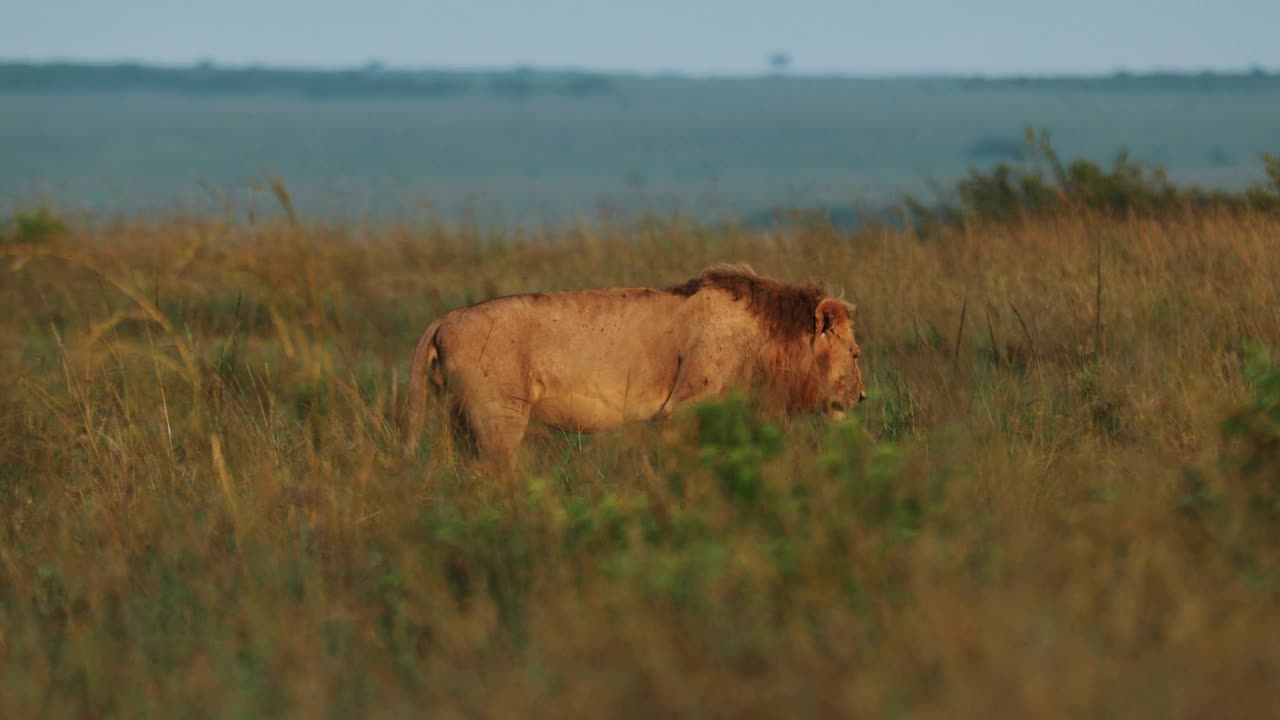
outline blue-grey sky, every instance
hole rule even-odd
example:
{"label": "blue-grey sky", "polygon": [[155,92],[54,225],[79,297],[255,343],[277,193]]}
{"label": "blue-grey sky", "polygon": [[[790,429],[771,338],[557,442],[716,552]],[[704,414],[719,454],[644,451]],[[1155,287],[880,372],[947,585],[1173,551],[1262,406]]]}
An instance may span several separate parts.
{"label": "blue-grey sky", "polygon": [[1280,0],[508,0],[3,0],[0,59],[132,60],[184,64],[206,57],[219,63],[303,66],[349,66],[377,59],[392,66],[507,67],[519,65],[650,72],[751,73],[763,70],[766,57],[777,50],[790,53],[795,72],[871,74],[922,72],[971,73],[1107,72],[1118,69],[1280,68]]}

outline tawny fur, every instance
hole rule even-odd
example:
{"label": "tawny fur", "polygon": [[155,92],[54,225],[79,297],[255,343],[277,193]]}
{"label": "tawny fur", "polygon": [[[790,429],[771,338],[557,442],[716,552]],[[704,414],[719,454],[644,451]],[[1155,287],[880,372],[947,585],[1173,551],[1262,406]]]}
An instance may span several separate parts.
{"label": "tawny fur", "polygon": [[531,418],[556,427],[583,432],[604,431],[625,422],[665,417],[681,407],[751,383],[761,387],[771,408],[782,412],[845,411],[864,396],[850,307],[815,285],[790,285],[758,275],[747,266],[715,266],[682,284],[664,291],[645,288],[604,289],[508,296],[451,311],[427,328],[413,355],[404,431],[407,450],[416,448],[432,386],[444,389],[473,438],[482,461],[509,468]]}

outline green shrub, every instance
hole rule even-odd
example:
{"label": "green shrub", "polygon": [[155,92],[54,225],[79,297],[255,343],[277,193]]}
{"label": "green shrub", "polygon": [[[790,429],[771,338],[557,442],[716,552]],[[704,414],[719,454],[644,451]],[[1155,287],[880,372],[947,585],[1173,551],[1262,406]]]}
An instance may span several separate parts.
{"label": "green shrub", "polygon": [[739,392],[720,400],[701,404],[696,409],[696,441],[700,449],[700,460],[706,466],[710,467],[725,498],[740,506],[753,506],[761,498],[764,461],[778,456],[782,451],[782,433],[776,425],[762,419],[751,407],[746,397]]}
{"label": "green shrub", "polygon": [[901,212],[925,232],[945,224],[957,225],[969,219],[1009,221],[1020,217],[1056,213],[1072,208],[1119,214],[1135,213],[1157,215],[1191,207],[1215,207],[1238,210],[1280,211],[1280,156],[1262,155],[1266,179],[1237,194],[1191,186],[1182,188],[1171,181],[1162,167],[1134,162],[1126,150],[1119,151],[1108,168],[1084,157],[1064,162],[1052,145],[1049,131],[1026,127],[1023,150],[1014,162],[1002,162],[989,169],[971,168],[968,174],[942,193],[943,200],[931,207],[911,196],[904,199]]}
{"label": "green shrub", "polygon": [[[1246,351],[1244,380],[1252,395],[1249,402],[1229,415],[1222,428],[1228,442],[1230,460],[1241,475],[1258,478],[1257,488],[1266,490],[1271,502],[1275,502],[1280,485],[1280,370],[1266,349],[1254,346]],[[1274,509],[1280,511],[1280,505]]]}
{"label": "green shrub", "polygon": [[16,214],[6,230],[0,231],[0,243],[36,244],[52,240],[69,232],[68,224],[43,205],[34,210]]}

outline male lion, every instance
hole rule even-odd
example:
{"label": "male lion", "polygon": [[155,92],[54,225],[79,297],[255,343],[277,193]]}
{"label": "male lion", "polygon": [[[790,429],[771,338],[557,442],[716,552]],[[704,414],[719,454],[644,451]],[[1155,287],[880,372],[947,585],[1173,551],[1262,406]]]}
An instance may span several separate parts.
{"label": "male lion", "polygon": [[547,425],[580,432],[598,432],[630,421],[667,417],[678,408],[751,382],[762,386],[773,409],[784,412],[824,411],[840,415],[866,397],[849,305],[813,285],[788,285],[760,275],[744,266],[714,266],[685,283],[663,291],[645,288],[603,289],[507,296],[451,311],[428,328],[417,345],[411,366],[405,441],[408,452],[415,449],[425,416],[429,383],[449,391],[452,412],[469,428],[482,462],[510,469],[531,416]]}

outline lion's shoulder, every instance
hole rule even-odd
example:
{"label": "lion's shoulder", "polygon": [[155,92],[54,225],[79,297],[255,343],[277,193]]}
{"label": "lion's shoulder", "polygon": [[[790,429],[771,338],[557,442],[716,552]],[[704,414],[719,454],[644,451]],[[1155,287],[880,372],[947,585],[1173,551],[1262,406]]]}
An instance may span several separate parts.
{"label": "lion's shoulder", "polygon": [[813,332],[817,307],[829,294],[824,287],[816,283],[796,284],[785,283],[757,273],[747,264],[722,264],[709,267],[699,274],[683,283],[668,288],[667,292],[684,297],[691,297],[707,291],[719,291],[722,296],[733,302],[745,302],[746,309],[756,317],[770,338],[778,340],[794,340]]}

